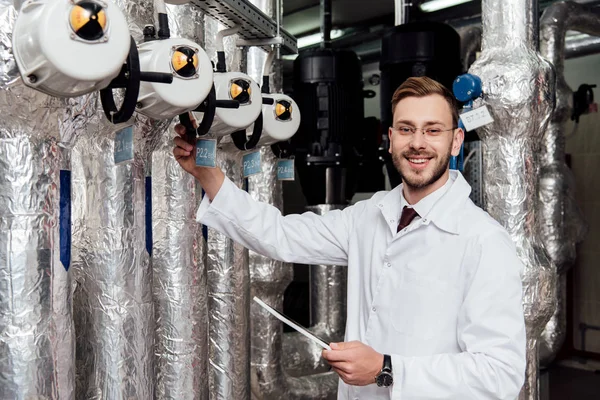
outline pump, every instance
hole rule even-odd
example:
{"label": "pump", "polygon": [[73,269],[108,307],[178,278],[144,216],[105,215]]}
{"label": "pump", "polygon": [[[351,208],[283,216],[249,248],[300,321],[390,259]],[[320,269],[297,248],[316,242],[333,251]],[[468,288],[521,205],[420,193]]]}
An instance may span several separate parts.
{"label": "pump", "polygon": [[107,87],[120,72],[129,53],[131,44],[129,31],[126,19],[119,7],[109,0],[104,1],[96,0],[71,1],[67,0],[29,0],[24,2],[17,17],[13,32],[13,53],[22,78],[25,85],[52,96],[61,97],[77,97]]}

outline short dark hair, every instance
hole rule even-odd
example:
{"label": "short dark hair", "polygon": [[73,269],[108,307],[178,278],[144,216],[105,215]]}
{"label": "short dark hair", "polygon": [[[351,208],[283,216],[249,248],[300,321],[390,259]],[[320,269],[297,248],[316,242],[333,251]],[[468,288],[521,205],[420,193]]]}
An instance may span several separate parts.
{"label": "short dark hair", "polygon": [[402,100],[409,97],[423,97],[436,94],[442,96],[447,102],[450,107],[452,113],[453,127],[457,127],[459,118],[458,103],[452,93],[444,86],[438,82],[428,77],[422,76],[424,77],[410,77],[397,88],[392,97],[392,115],[393,115],[396,105]]}

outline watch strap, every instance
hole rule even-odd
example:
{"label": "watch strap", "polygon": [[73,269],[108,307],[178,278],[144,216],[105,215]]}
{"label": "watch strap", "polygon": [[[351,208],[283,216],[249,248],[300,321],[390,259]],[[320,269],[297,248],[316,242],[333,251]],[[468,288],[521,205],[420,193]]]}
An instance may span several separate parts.
{"label": "watch strap", "polygon": [[392,371],[392,365],[391,356],[386,354],[384,354],[384,356],[382,370],[386,370],[390,372]]}

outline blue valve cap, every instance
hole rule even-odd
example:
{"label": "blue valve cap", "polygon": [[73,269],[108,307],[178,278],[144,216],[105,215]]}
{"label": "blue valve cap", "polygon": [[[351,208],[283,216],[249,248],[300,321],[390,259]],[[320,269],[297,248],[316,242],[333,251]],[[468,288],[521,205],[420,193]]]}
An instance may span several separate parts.
{"label": "blue valve cap", "polygon": [[481,80],[478,76],[470,74],[464,74],[457,77],[453,83],[453,92],[457,100],[461,102],[465,102],[476,99],[482,94],[482,84]]}

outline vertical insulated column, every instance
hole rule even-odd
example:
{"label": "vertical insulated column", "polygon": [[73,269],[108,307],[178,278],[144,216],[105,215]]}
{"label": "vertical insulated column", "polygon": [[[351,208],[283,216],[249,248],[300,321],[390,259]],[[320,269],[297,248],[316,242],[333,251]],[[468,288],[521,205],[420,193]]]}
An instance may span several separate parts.
{"label": "vertical insulated column", "polygon": [[[250,286],[248,263],[248,250],[215,230],[207,228],[207,277],[208,299],[209,339],[209,399],[222,400],[236,399],[245,400],[250,399],[250,345],[249,306]],[[230,144],[230,137],[221,138],[217,151],[217,165],[233,183],[239,187],[243,187],[242,166],[242,154]],[[225,38],[224,48],[228,71],[245,71],[245,58],[235,45],[236,35]],[[205,17],[205,48],[211,59],[216,60],[216,50],[215,41],[218,31],[226,28],[211,18]]]}
{"label": "vertical insulated column", "polygon": [[484,0],[482,4],[483,35],[481,56],[471,67],[470,72],[481,77],[484,84],[483,103],[487,105],[494,119],[493,123],[479,129],[483,147],[483,181],[485,209],[505,227],[516,244],[517,252],[525,267],[523,279],[524,291],[523,303],[527,330],[527,369],[525,385],[520,395],[521,400],[538,398],[538,369],[537,340],[553,312],[556,303],[555,288],[556,268],[549,259],[544,249],[536,222],[538,211],[536,199],[539,177],[537,153],[553,108],[554,76],[550,65],[542,59],[536,50],[537,26],[537,0]]}
{"label": "vertical insulated column", "polygon": [[85,98],[63,100],[51,97],[26,87],[18,81],[19,74],[12,52],[11,36],[17,13],[12,1],[1,0],[0,15],[3,22],[0,26],[0,161],[0,398],[13,400],[40,398],[51,400],[74,399],[75,372],[74,347],[75,340],[72,316],[71,280],[71,178],[70,152],[81,127],[90,116],[83,107]]}
{"label": "vertical insulated column", "polygon": [[[152,248],[151,261],[153,273],[153,291],[156,323],[155,342],[155,399],[208,400],[208,335],[206,269],[206,243],[202,235],[202,226],[195,221],[195,214],[203,193],[194,178],[180,167],[173,155],[174,124],[178,122],[177,117],[167,130],[157,136],[152,146],[148,168],[151,192],[151,208],[152,212],[151,229],[148,233]],[[204,14],[196,6],[186,5],[167,5],[171,37],[184,37],[203,45]]]}

